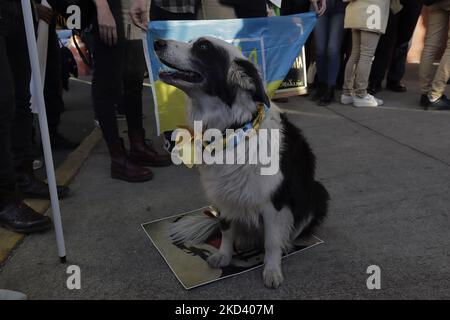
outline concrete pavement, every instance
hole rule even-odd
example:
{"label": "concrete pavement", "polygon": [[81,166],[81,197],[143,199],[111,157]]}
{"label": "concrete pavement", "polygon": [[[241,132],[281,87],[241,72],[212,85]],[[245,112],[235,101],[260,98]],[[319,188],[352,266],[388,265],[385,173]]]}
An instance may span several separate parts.
{"label": "concrete pavement", "polygon": [[[332,200],[328,218],[317,234],[326,243],[302,254],[286,258],[283,263],[285,282],[279,290],[264,289],[260,269],[189,291],[183,289],[140,227],[141,223],[198,208],[208,203],[202,190],[197,172],[181,166],[155,169],[155,179],[150,183],[130,184],[110,179],[107,151],[103,143],[96,148],[71,186],[73,194],[61,204],[68,254],[68,265],[58,264],[53,232],[27,237],[0,271],[0,288],[22,291],[32,299],[333,299],[450,298],[450,138],[450,112],[430,112],[419,110],[415,65],[409,69],[409,93],[401,94],[384,92],[378,95],[386,100],[386,107],[360,109],[334,104],[327,108],[319,108],[305,98],[291,98],[289,103],[280,105],[289,113],[290,119],[303,129],[318,158],[318,178],[328,187]],[[81,267],[81,290],[68,290],[66,286],[66,267],[72,263]],[[374,264],[381,268],[382,290],[371,290],[366,287],[367,267]],[[152,114],[148,109],[147,128],[153,128]],[[150,101],[148,89],[145,101]]]}

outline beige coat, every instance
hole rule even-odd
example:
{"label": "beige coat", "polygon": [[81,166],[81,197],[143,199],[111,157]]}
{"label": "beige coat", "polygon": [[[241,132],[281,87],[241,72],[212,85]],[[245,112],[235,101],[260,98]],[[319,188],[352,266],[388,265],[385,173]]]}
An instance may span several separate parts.
{"label": "beige coat", "polygon": [[[383,34],[385,33],[389,17],[389,10],[391,9],[394,14],[398,13],[402,7],[399,0],[342,0],[345,2],[350,2],[346,9],[344,28],[349,29],[354,29],[370,31]],[[369,7],[371,6],[376,6],[373,8]]]}

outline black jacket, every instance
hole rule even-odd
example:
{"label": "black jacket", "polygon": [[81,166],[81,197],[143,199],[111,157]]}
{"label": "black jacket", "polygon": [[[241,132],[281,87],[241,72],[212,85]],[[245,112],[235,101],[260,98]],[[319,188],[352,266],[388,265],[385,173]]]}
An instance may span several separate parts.
{"label": "black jacket", "polygon": [[233,6],[235,8],[236,16],[240,18],[266,17],[267,13],[266,0],[254,0],[250,1],[234,0],[220,0],[220,3]]}
{"label": "black jacket", "polygon": [[438,2],[441,0],[424,0],[424,4],[427,6],[433,5],[433,4]]}

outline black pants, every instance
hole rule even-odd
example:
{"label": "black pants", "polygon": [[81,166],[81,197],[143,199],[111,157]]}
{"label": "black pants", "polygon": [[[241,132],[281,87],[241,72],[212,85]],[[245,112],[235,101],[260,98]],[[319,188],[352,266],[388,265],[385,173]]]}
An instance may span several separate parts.
{"label": "black pants", "polygon": [[15,198],[15,170],[27,170],[33,159],[31,139],[32,133],[32,115],[30,109],[30,93],[29,89],[31,74],[26,37],[20,2],[0,0],[0,127],[0,206]]}
{"label": "black pants", "polygon": [[396,15],[390,13],[388,24],[386,32],[380,39],[375,56],[375,59],[373,63],[369,80],[370,84],[374,86],[380,86],[387,72],[387,83],[399,83],[402,79],[405,73],[405,68],[410,41],[413,35],[423,4],[423,0],[402,0],[403,9]]}
{"label": "black pants", "polygon": [[48,123],[50,134],[53,134],[57,132],[60,121],[61,115],[65,110],[63,98],[63,93],[61,73],[61,52],[56,31],[56,18],[49,27],[49,34],[45,80],[44,93]]}
{"label": "black pants", "polygon": [[310,9],[311,4],[310,0],[283,0],[282,3],[281,9],[280,11],[281,15],[287,15],[301,13],[308,12]]}
{"label": "black pants", "polygon": [[[287,15],[303,13],[309,12],[311,4],[310,0],[284,0],[281,7],[280,12],[281,15]],[[305,44],[305,52],[306,64],[307,68],[315,61],[314,51],[313,34],[311,34],[307,40]]]}
{"label": "black pants", "polygon": [[196,20],[196,14],[194,13],[173,13],[169,11],[163,9],[154,4],[153,0],[151,4],[150,15],[150,20],[153,21],[179,20]]}
{"label": "black pants", "polygon": [[143,128],[142,119],[142,99],[143,81],[145,69],[145,60],[141,41],[129,41],[125,39],[123,26],[120,0],[110,0],[109,4],[116,21],[118,37],[118,43],[113,46],[108,46],[101,41],[98,31],[98,22],[94,23],[93,49],[95,69],[94,68],[92,91],[93,102],[96,115],[101,127],[105,140],[109,143],[116,143],[119,139],[119,134],[116,116],[115,105],[121,102],[123,97],[127,103],[123,104],[129,131],[138,130]]}

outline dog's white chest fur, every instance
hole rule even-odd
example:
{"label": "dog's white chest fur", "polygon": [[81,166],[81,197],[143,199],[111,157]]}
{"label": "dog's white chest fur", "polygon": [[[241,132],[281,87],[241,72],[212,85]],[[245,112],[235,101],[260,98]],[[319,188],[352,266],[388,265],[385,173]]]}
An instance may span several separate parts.
{"label": "dog's white chest fur", "polygon": [[[258,164],[233,164],[211,165],[203,165],[199,166],[200,176],[207,195],[214,205],[221,209],[221,217],[233,220],[237,220],[250,224],[257,225],[262,206],[268,205],[264,202],[270,201],[272,194],[280,184],[283,178],[281,171],[279,169],[274,175],[262,175],[261,172],[262,165],[258,162]],[[260,128],[269,132],[273,129],[280,130],[280,122],[277,108],[272,108],[269,117],[263,121]],[[271,140],[266,138],[267,150],[271,150],[270,146]],[[248,147],[246,149],[246,159],[249,160]],[[275,143],[279,143],[282,138],[280,133],[279,139]],[[254,136],[254,141],[259,141],[258,136]],[[279,151],[279,145],[275,150]]]}

